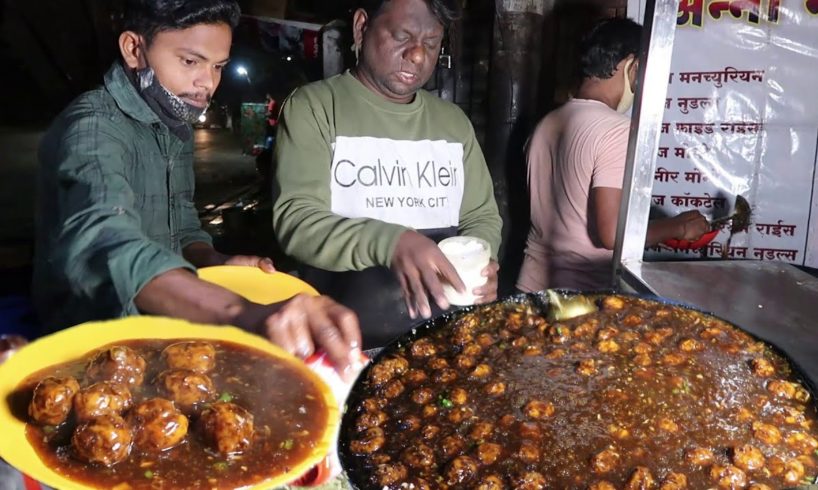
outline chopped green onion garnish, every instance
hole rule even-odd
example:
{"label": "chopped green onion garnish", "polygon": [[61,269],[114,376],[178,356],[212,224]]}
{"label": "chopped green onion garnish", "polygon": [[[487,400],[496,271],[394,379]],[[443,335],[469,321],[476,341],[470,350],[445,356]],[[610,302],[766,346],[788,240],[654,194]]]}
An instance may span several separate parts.
{"label": "chopped green onion garnish", "polygon": [[146,470],[144,473],[144,477],[148,479],[152,479],[154,477],[154,473],[150,470]]}
{"label": "chopped green onion garnish", "polygon": [[213,464],[213,468],[218,471],[226,471],[228,468],[228,463],[223,461],[220,461]]}
{"label": "chopped green onion garnish", "polygon": [[294,440],[292,439],[285,439],[287,440],[280,442],[280,447],[286,450],[290,450],[293,448],[294,444]]}
{"label": "chopped green onion garnish", "polygon": [[448,409],[452,408],[454,404],[453,403],[452,401],[446,398],[442,398],[441,397],[440,402],[441,407]]}
{"label": "chopped green onion garnish", "polygon": [[219,401],[224,402],[230,402],[233,400],[233,396],[229,393],[225,392],[220,395],[219,400]]}

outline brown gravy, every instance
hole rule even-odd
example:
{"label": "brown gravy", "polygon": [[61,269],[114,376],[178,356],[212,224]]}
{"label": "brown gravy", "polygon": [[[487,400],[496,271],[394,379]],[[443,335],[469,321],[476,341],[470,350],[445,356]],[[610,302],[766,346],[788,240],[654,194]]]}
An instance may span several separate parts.
{"label": "brown gravy", "polygon": [[[109,468],[81,462],[73,457],[70,440],[75,423],[71,420],[57,427],[26,424],[27,438],[46,465],[68,478],[93,487],[126,489],[187,488],[236,488],[257,483],[271,476],[287,471],[304,459],[321,439],[328,415],[324,397],[313,382],[287,363],[255,349],[225,341],[205,340],[217,349],[215,369],[209,373],[219,394],[250,411],[254,417],[256,432],[252,447],[239,457],[227,458],[215,455],[206,448],[191,418],[190,430],[183,444],[158,454],[140,454],[135,451],[125,460]],[[147,361],[145,383],[131,390],[135,402],[158,395],[153,380],[165,367],[160,355],[163,348],[181,339],[168,340],[131,340],[114,343],[132,348]],[[76,361],[48,368],[29,377],[22,385],[20,400],[28,400],[36,383],[47,376],[74,376],[84,388],[88,384],[82,381],[90,356]]]}

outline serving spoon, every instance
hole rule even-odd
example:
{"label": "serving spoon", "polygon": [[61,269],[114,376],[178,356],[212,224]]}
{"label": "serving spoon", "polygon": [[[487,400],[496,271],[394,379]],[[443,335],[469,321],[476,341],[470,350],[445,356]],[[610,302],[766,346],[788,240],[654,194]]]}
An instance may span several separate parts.
{"label": "serving spoon", "polygon": [[750,224],[752,209],[747,200],[742,195],[737,195],[736,197],[733,214],[712,220],[709,223],[712,231],[721,225],[729,221],[731,222],[730,229],[730,233],[733,234],[747,230]]}
{"label": "serving spoon", "polygon": [[573,318],[598,311],[596,303],[590,298],[581,294],[577,294],[567,295],[552,289],[547,289],[545,293],[549,301],[549,306],[546,317],[551,321],[559,321]]}

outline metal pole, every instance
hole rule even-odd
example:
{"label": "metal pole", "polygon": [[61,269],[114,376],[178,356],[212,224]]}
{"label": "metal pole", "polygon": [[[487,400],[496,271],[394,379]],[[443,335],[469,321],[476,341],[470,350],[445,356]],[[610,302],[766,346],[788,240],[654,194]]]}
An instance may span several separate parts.
{"label": "metal pole", "polygon": [[638,84],[630,131],[622,198],[617,229],[617,237],[614,253],[614,285],[625,270],[638,270],[642,262],[652,197],[652,192],[660,134],[669,79],[679,0],[647,0],[642,45],[648,48],[643,50],[639,65]]}
{"label": "metal pole", "polygon": [[489,90],[490,94],[488,128],[485,145],[487,162],[494,181],[496,198],[504,222],[503,235],[503,248],[500,252],[505,272],[501,272],[501,287],[517,278],[506,277],[506,273],[516,271],[522,257],[506,257],[506,253],[521,250],[530,224],[525,189],[525,162],[523,147],[535,118],[538,98],[543,21],[545,12],[553,9],[553,0],[495,0],[495,12]]}

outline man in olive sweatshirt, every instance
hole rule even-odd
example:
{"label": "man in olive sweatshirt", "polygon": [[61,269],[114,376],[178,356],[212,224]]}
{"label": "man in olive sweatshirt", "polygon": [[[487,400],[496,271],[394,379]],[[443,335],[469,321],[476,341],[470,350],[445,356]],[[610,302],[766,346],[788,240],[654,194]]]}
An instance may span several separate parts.
{"label": "man in olive sweatshirt", "polygon": [[[442,239],[460,234],[486,239],[496,260],[502,224],[493,194],[493,185],[473,129],[466,115],[456,106],[421,90],[434,71],[446,28],[459,13],[457,0],[368,0],[354,13],[353,28],[358,65],[350,72],[297,89],[285,103],[280,120],[275,184],[274,229],[285,251],[305,264],[305,279],[360,315],[365,348],[381,345],[411,327],[415,318],[432,316],[435,303],[441,310],[450,307],[442,291],[445,282],[462,291],[466,288],[452,266],[435,244]],[[496,299],[498,263],[494,259],[483,272],[488,282],[474,291],[481,303]]]}

